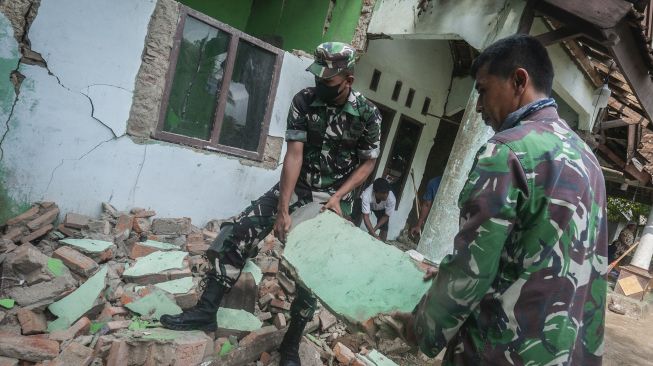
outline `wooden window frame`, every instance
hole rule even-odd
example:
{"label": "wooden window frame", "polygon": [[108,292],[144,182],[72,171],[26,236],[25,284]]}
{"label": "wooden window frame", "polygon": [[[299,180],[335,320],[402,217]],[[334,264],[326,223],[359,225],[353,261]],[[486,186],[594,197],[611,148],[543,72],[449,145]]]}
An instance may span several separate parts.
{"label": "wooden window frame", "polygon": [[[175,34],[173,47],[171,51],[169,67],[166,76],[166,83],[160,109],[159,118],[154,135],[154,139],[195,147],[201,149],[220,152],[259,161],[263,160],[266,143],[274,102],[279,81],[284,51],[228,25],[220,22],[204,14],[182,5],[180,9],[180,20]],[[184,27],[188,16],[195,19],[230,35],[231,39],[228,48],[228,54],[220,91],[216,96],[216,108],[209,141],[168,132],[163,130],[172,86],[174,79]],[[241,40],[252,44],[264,50],[276,55],[274,70],[266,103],[267,103],[259,137],[258,148],[256,152],[225,145],[219,143],[220,133],[222,128],[228,95],[228,91],[233,74],[234,65],[237,54],[238,45]]]}

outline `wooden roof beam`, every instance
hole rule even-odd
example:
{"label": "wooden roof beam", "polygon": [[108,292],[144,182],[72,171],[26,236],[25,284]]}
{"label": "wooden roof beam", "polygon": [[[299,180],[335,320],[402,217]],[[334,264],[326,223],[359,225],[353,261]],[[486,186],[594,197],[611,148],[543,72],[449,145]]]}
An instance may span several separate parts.
{"label": "wooden roof beam", "polygon": [[593,0],[589,1],[567,0],[545,0],[545,2],[555,7],[582,19],[601,29],[611,28],[617,25],[632,8],[632,4],[622,0]]}
{"label": "wooden roof beam", "polygon": [[568,27],[562,27],[546,33],[535,36],[544,46],[548,46],[554,44],[567,40],[573,39],[581,35],[582,33],[575,29]]}
{"label": "wooden roof beam", "polygon": [[610,149],[610,148],[603,144],[601,144],[597,147],[599,151],[617,166],[622,169],[626,173],[638,180],[641,183],[645,185],[651,180],[651,175],[644,171],[640,171],[632,164],[628,163]]}

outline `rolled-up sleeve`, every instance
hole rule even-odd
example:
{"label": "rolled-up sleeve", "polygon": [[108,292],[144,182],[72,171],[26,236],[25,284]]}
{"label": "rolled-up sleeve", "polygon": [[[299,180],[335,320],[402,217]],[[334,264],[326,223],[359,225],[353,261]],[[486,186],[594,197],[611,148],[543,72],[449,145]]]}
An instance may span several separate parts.
{"label": "rolled-up sleeve", "polygon": [[506,145],[489,142],[479,151],[475,164],[461,193],[459,203],[460,209],[461,227],[454,240],[454,253],[444,258],[439,266],[439,272],[430,289],[415,309],[415,332],[421,351],[432,357],[438,354],[455,335],[489,290],[497,274],[503,249],[516,221],[518,200],[520,195],[526,195],[528,191],[525,173],[517,157]]}
{"label": "rolled-up sleeve", "polygon": [[286,141],[290,141],[307,142],[307,127],[308,118],[304,108],[304,103],[302,93],[302,91],[294,96],[290,106],[287,118],[287,125],[285,137],[286,137]]}
{"label": "rolled-up sleeve", "polygon": [[358,141],[357,149],[359,158],[363,160],[375,159],[379,157],[380,153],[380,132],[382,117],[377,107],[371,104],[370,105],[370,111],[362,116],[365,119],[364,124],[364,131]]}

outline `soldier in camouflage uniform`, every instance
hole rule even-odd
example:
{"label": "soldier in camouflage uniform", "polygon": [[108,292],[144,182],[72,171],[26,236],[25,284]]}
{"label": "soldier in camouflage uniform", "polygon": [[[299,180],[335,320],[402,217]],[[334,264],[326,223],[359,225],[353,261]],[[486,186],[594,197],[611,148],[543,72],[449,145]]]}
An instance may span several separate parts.
{"label": "soldier in camouflage uniform", "polygon": [[604,182],[599,163],[588,146],[558,116],[554,100],[549,98],[553,77],[553,68],[545,48],[532,37],[519,35],[501,40],[489,47],[475,60],[472,69],[479,95],[477,110],[497,133],[480,149],[459,199],[461,227],[454,241],[454,253],[444,258],[430,290],[411,314],[394,314],[408,327],[405,336],[429,356],[435,356],[446,346],[443,365],[601,365],[604,348],[604,315],[606,298],[607,238],[606,200]]}
{"label": "soldier in camouflage uniform", "polygon": [[[210,263],[215,265],[205,279],[206,287],[196,307],[176,316],[164,315],[160,321],[168,328],[182,330],[193,329],[216,330],[216,313],[223,295],[234,285],[247,259],[256,255],[263,238],[273,229],[278,238],[284,242],[291,225],[290,212],[312,201],[324,202],[323,210],[330,209],[342,215],[350,215],[354,189],[364,182],[373,169],[380,150],[380,129],[381,117],[377,108],[360,93],[352,89],[355,50],[345,43],[328,42],[318,46],[315,52],[315,62],[306,69],[315,75],[316,86],[304,89],[294,96],[288,115],[286,136],[287,146],[280,182],[244,210],[236,219],[223,225],[217,238],[207,252]],[[312,319],[316,305],[316,298],[309,290],[299,287],[291,308],[291,321],[281,346],[281,365],[300,365],[298,347],[306,323]]]}

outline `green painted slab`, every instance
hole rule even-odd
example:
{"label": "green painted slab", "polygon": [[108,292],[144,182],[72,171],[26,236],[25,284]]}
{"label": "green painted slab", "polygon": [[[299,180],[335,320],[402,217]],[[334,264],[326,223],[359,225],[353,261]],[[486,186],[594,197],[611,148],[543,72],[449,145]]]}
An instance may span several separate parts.
{"label": "green painted slab", "polygon": [[105,281],[108,269],[107,266],[103,266],[99,271],[85,282],[72,293],[60,300],[49,305],[48,308],[50,312],[58,317],[55,321],[48,323],[48,331],[51,332],[57,330],[66,329],[84,314],[94,306],[96,300],[105,287]]}
{"label": "green painted slab", "polygon": [[182,309],[173,301],[168,298],[163,292],[162,290],[155,289],[149,295],[125,305],[128,309],[141,315],[154,319],[160,319],[161,316],[165,314],[173,315],[181,313]]}
{"label": "green painted slab", "polygon": [[372,350],[372,351],[367,354],[368,355],[363,356],[366,360],[370,361],[373,365],[378,366],[398,366],[397,364],[376,350]]}
{"label": "green painted slab", "polygon": [[239,310],[227,308],[220,308],[217,313],[217,320],[219,328],[236,330],[241,331],[252,331],[262,328],[262,322],[254,315],[244,310],[240,309]]}
{"label": "green painted slab", "polygon": [[145,339],[162,340],[162,341],[175,340],[185,338],[206,338],[207,336],[204,332],[200,331],[179,331],[171,330],[163,328],[148,328],[147,331],[140,331],[139,338]]}
{"label": "green painted slab", "polygon": [[10,298],[2,298],[4,299],[0,299],[0,306],[5,308],[7,309],[11,309],[13,308],[15,304],[15,300]]}
{"label": "green painted slab", "polygon": [[290,232],[284,252],[284,256],[297,273],[299,281],[314,292],[331,311],[354,323],[363,322],[377,314],[398,311],[411,312],[431,284],[422,280],[423,274],[412,261],[408,255],[395,247],[377,240],[334,213],[327,211],[299,224]]}
{"label": "green painted slab", "polygon": [[56,276],[59,276],[63,274],[65,265],[63,263],[60,259],[52,258],[48,258],[47,265],[48,268],[50,272]]}
{"label": "green painted slab", "polygon": [[90,253],[100,253],[110,248],[113,244],[113,243],[106,241],[90,239],[72,239],[67,239],[61,240],[58,242],[70,245],[74,247]]}
{"label": "green painted slab", "polygon": [[248,272],[252,274],[254,278],[256,285],[258,285],[261,281],[263,277],[263,274],[261,270],[253,261],[249,260],[248,260],[242,270],[242,272]]}
{"label": "green painted slab", "polygon": [[174,294],[183,294],[187,293],[191,290],[193,286],[193,282],[192,277],[185,277],[173,280],[155,284],[155,286],[169,293]]}
{"label": "green painted slab", "polygon": [[138,258],[135,264],[131,267],[124,271],[123,276],[137,277],[160,272],[172,269],[176,269],[183,268],[183,260],[188,254],[187,252],[179,251],[173,251],[165,252],[157,251],[143,257]]}
{"label": "green painted slab", "polygon": [[179,248],[180,247],[172,244],[151,240],[147,240],[147,241],[140,243],[140,244],[162,250],[178,250]]}

